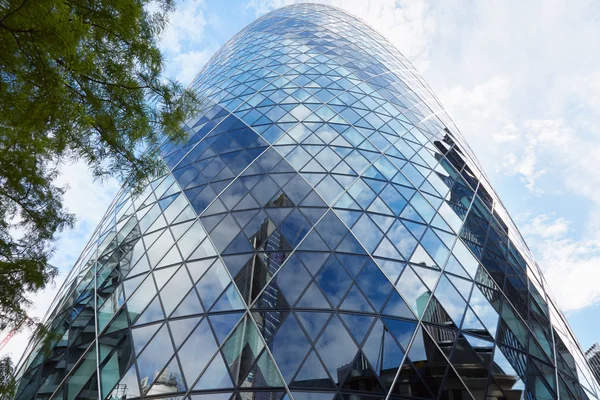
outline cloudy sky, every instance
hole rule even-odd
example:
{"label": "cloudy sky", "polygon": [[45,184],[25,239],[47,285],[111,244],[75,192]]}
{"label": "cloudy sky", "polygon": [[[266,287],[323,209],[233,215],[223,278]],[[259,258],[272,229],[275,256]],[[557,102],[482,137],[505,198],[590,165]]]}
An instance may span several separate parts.
{"label": "cloudy sky", "polygon": [[[600,68],[600,2],[572,0],[521,1],[387,0],[332,0],[322,2],[340,7],[362,18],[389,39],[423,74],[473,149],[496,190],[521,231],[544,272],[552,290],[584,349],[600,339],[600,172],[596,164],[600,151]],[[167,61],[166,74],[187,84],[222,44],[256,17],[294,1],[280,0],[190,0],[180,2],[160,43]],[[55,285],[33,297],[32,314],[41,316],[117,190],[117,182],[94,183],[83,166],[73,165],[66,168],[61,179],[70,186],[65,205],[80,218],[75,229],[62,235],[54,261],[63,271]],[[14,337],[0,355],[9,354],[18,360],[27,342],[27,333]]]}

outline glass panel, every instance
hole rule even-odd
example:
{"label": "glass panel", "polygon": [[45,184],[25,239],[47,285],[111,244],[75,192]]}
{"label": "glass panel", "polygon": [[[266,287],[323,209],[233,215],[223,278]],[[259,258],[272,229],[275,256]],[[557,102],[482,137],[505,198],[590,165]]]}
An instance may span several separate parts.
{"label": "glass panel", "polygon": [[160,329],[154,337],[138,357],[137,362],[142,384],[142,389],[150,387],[164,367],[173,354],[173,350],[168,330],[165,323]]}
{"label": "glass panel", "polygon": [[358,348],[337,316],[334,316],[319,339],[315,348],[319,354],[331,376],[335,379],[339,379],[339,369],[351,362],[354,358]]}
{"label": "glass panel", "polygon": [[296,372],[301,362],[308,351],[310,346],[300,326],[291,313],[281,327],[268,347],[270,348],[274,358],[285,380],[289,382]]}
{"label": "glass panel", "polygon": [[208,323],[208,319],[204,319],[192,333],[191,335],[179,350],[178,355],[181,362],[184,375],[187,382],[194,382],[198,375],[202,371],[217,349],[213,334]]}

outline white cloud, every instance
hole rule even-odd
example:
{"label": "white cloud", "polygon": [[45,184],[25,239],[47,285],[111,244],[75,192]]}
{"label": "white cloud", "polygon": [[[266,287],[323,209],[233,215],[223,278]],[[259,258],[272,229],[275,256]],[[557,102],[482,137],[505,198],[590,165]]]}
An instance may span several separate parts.
{"label": "white cloud", "polygon": [[581,309],[600,302],[600,293],[597,283],[600,278],[600,240],[596,238],[587,238],[583,240],[574,240],[568,236],[570,229],[570,222],[563,217],[556,217],[545,214],[539,214],[532,218],[522,231],[534,246],[534,251],[540,255],[538,263],[542,269],[551,291],[555,296],[563,311],[572,311]]}
{"label": "white cloud", "polygon": [[203,10],[204,2],[199,0],[186,0],[177,3],[177,7],[173,13],[169,15],[169,24],[161,36],[160,45],[162,51],[174,54],[180,53],[186,49],[193,48],[204,40],[204,31],[206,23]]}
{"label": "white cloud", "polygon": [[520,132],[516,126],[512,121],[508,121],[502,130],[496,133],[492,134],[492,138],[494,142],[499,143],[509,143],[514,142],[521,138]]}
{"label": "white cloud", "polygon": [[209,24],[218,24],[222,23],[220,19],[214,15],[206,18],[204,10],[206,6],[203,0],[185,0],[177,3],[175,11],[169,17],[169,23],[162,35],[158,45],[164,55],[166,64],[164,73],[167,77],[178,80],[185,85],[189,84],[210,57],[217,49],[211,44],[207,45],[206,29]]}
{"label": "white cloud", "polygon": [[545,214],[540,214],[530,219],[529,224],[526,224],[522,230],[523,235],[537,235],[544,239],[562,239],[568,232],[570,223],[563,216],[553,220],[552,216]]}
{"label": "white cloud", "polygon": [[542,194],[542,192],[536,185],[536,180],[547,172],[543,169],[537,169],[537,157],[533,146],[529,145],[524,148],[522,155],[517,156],[513,153],[510,153],[503,157],[503,167],[506,174],[511,175],[520,175],[522,180],[525,184],[525,186],[531,193]]}
{"label": "white cloud", "polygon": [[175,79],[184,83],[190,83],[199,72],[202,67],[212,55],[215,51],[208,49],[201,51],[191,51],[174,56],[172,62],[175,67],[177,65]]}

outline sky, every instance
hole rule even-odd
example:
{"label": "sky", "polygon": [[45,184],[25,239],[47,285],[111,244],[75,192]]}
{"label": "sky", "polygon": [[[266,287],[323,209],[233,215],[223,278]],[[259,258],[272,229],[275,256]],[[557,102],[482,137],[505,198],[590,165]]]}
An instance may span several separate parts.
{"label": "sky", "polygon": [[[361,18],[385,36],[414,64],[430,85],[474,151],[495,189],[526,240],[545,276],[553,293],[584,350],[600,339],[600,172],[596,164],[600,151],[600,61],[600,2],[580,0],[550,0],[534,2],[511,0],[470,1],[440,0],[332,0],[319,2],[337,6]],[[165,75],[187,85],[222,44],[254,19],[273,9],[295,2],[290,0],[180,0],[160,43],[166,62]],[[59,180],[70,187],[65,196],[65,206],[79,218],[75,228],[60,235],[53,262],[62,271],[54,284],[32,297],[31,315],[41,317],[120,186],[114,181],[94,182],[83,164],[66,166]],[[14,336],[0,354],[19,359],[27,344],[29,333],[23,332]]]}

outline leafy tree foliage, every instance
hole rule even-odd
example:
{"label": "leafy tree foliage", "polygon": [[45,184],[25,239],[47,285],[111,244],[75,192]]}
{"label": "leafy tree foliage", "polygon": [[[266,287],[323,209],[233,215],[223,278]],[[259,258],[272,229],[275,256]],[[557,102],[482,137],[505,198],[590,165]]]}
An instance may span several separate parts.
{"label": "leafy tree foliage", "polygon": [[11,394],[15,391],[15,382],[13,378],[14,368],[12,361],[8,358],[0,359],[0,400],[9,399]]}
{"label": "leafy tree foliage", "polygon": [[199,103],[193,93],[176,82],[166,80],[161,76],[163,61],[157,42],[173,7],[173,0],[47,0],[0,0],[0,329],[5,334],[26,316],[27,294],[45,287],[56,274],[56,268],[49,263],[52,253],[52,243],[58,232],[73,225],[75,217],[63,207],[64,188],[55,184],[60,168],[68,161],[84,159],[96,178],[117,177],[135,184],[163,169],[156,155],[158,141],[166,136],[176,140],[184,136],[182,124]]}

